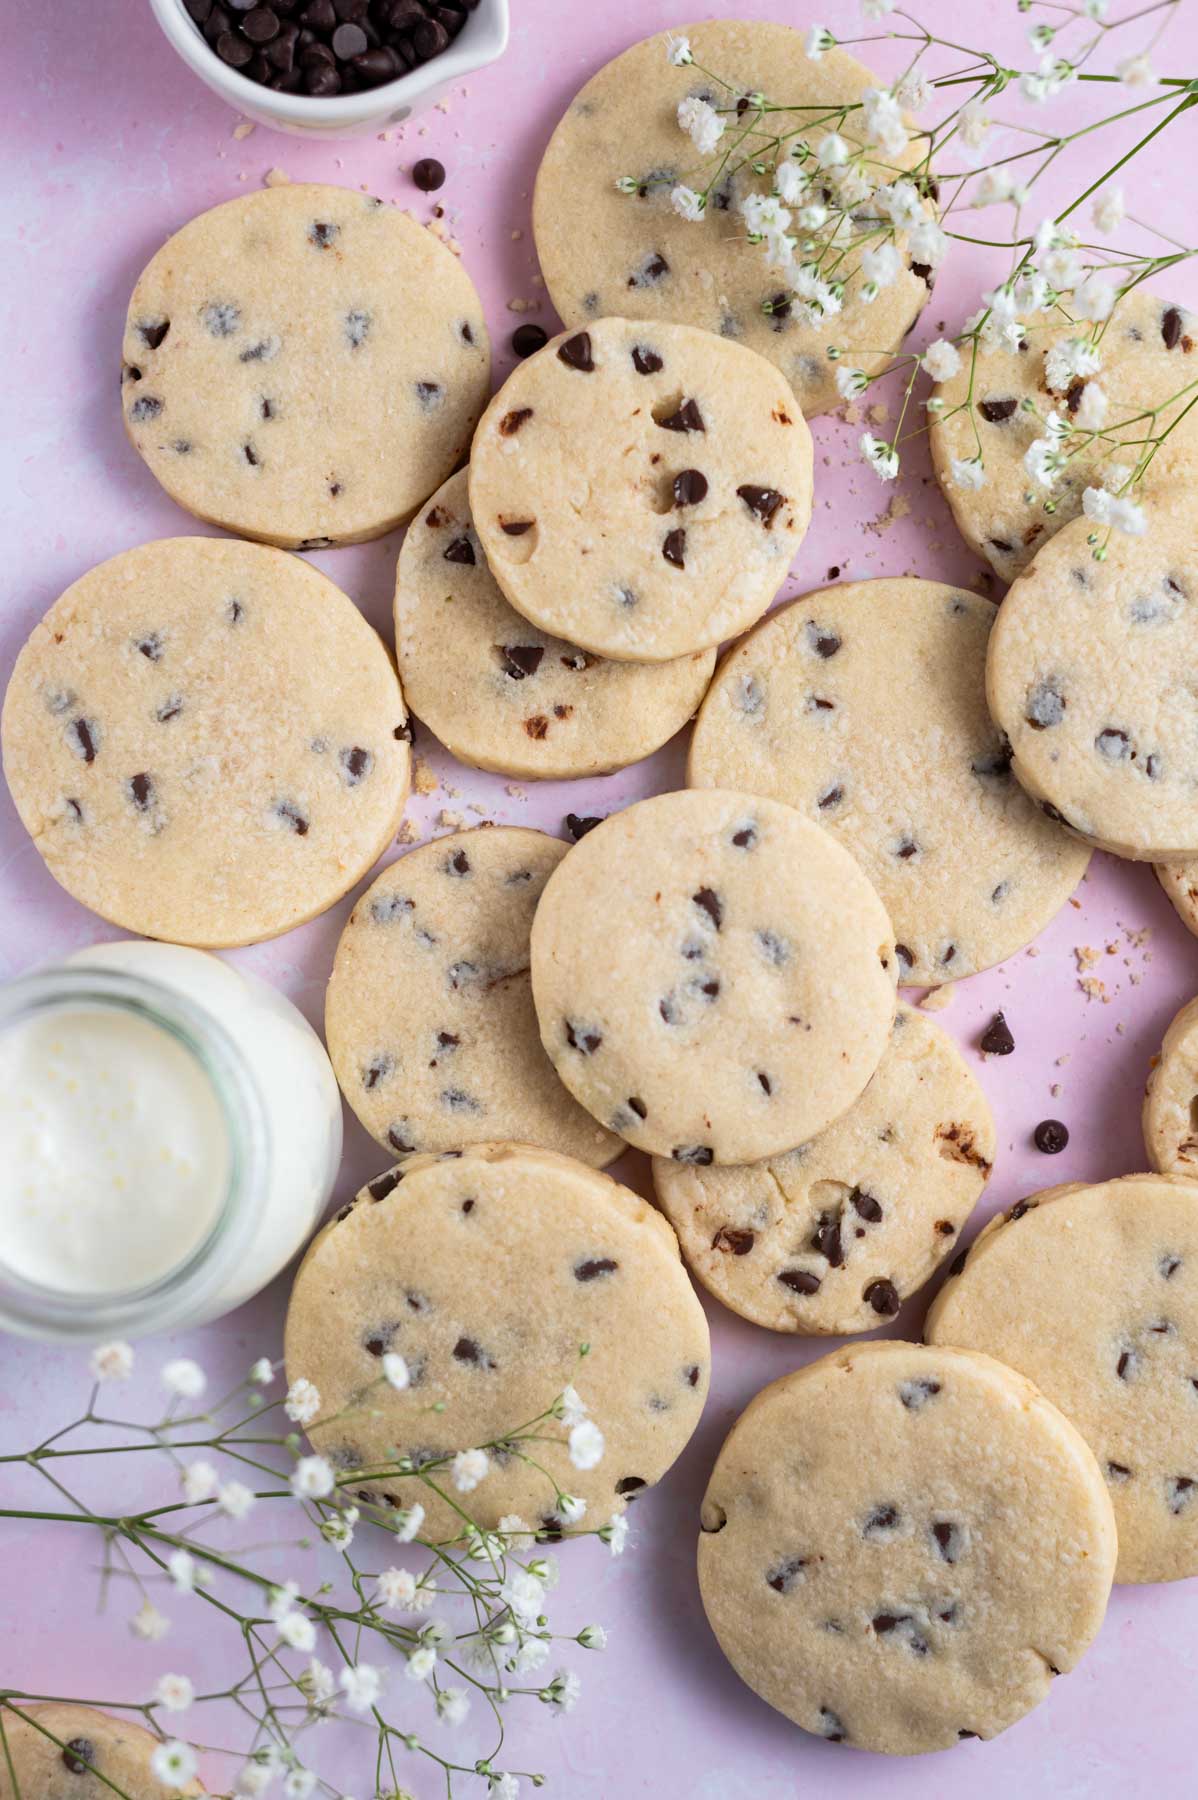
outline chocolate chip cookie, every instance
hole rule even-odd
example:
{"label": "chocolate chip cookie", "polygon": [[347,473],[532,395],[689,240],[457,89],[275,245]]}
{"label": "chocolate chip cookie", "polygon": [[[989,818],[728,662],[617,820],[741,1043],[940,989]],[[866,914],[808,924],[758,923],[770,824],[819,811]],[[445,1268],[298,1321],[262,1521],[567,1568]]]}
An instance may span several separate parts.
{"label": "chocolate chip cookie", "polygon": [[[151,1755],[160,1740],[136,1724],[75,1703],[63,1702],[22,1708],[36,1724],[17,1717],[10,1709],[0,1709],[0,1800],[105,1800],[114,1792],[135,1800],[161,1800],[167,1790],[150,1768]],[[198,1782],[192,1781],[173,1791],[195,1796],[203,1792]]]}
{"label": "chocolate chip cookie", "polygon": [[1192,1000],[1180,1008],[1166,1031],[1159,1055],[1154,1058],[1147,1082],[1142,1117],[1144,1139],[1150,1166],[1160,1172],[1191,1176],[1198,1175],[1198,1000]]}
{"label": "chocolate chip cookie", "polygon": [[3,709],[3,762],[18,813],[53,875],[79,901],[130,932],[210,948],[254,942],[281,933],[327,909],[370,868],[398,827],[409,780],[409,727],[393,666],[381,641],[343,592],[312,566],[276,550],[226,539],[182,538],[147,543],[95,567],[67,589],[34,630],[17,659]]}
{"label": "chocolate chip cookie", "polygon": [[489,827],[438,838],[390,865],[354,906],[338,946],[326,1000],[326,1033],[330,1057],[345,1096],[367,1130],[394,1153],[446,1150],[499,1137],[544,1146],[597,1166],[611,1161],[624,1147],[565,1090],[541,1046],[529,982],[529,932],[546,881],[568,851],[566,844],[532,829]]}
{"label": "chocolate chip cookie", "polygon": [[546,885],[532,930],[532,981],[542,1043],[567,1087],[598,1120],[639,1148],[688,1164],[744,1163],[775,1155],[809,1139],[852,1106],[882,1058],[894,1014],[895,953],[883,905],[847,851],[788,806],[731,792],[693,791],[654,796],[606,819],[573,848]]}
{"label": "chocolate chip cookie", "polygon": [[1143,536],[1111,532],[1104,561],[1095,560],[1090,540],[1096,529],[1083,517],[1062,528],[1012,587],[998,613],[987,658],[987,699],[994,721],[1010,743],[1014,775],[1050,817],[1096,846],[1135,860],[1170,860],[1198,854],[1198,714],[1191,674],[1198,656],[1198,529],[1183,497],[1150,508]]}
{"label": "chocolate chip cookie", "polygon": [[218,205],[181,228],[148,263],[131,297],[124,338],[121,402],[127,433],[160,484],[186,510],[239,534],[290,548],[315,549],[379,536],[407,518],[463,458],[489,389],[489,342],[478,297],[460,261],[405,212],[355,191],[313,183],[271,188]]}
{"label": "chocolate chip cookie", "polygon": [[[935,275],[898,236],[898,275],[868,304],[862,297],[861,250],[878,242],[878,223],[865,235],[850,183],[839,202],[831,187],[814,184],[805,198],[829,207],[828,231],[843,217],[850,241],[836,253],[835,278],[846,284],[838,313],[810,319],[792,291],[802,256],[789,271],[769,265],[761,245],[750,243],[740,201],[772,186],[753,153],[777,132],[791,145],[818,146],[832,131],[859,150],[862,95],[879,84],[870,70],[838,46],[810,58],[800,29],[756,20],[722,19],[685,26],[696,66],[674,66],[667,55],[672,34],[664,31],[634,45],[600,70],[577,95],[551,138],[535,184],[533,222],[539,259],[557,312],[573,328],[605,314],[694,324],[744,344],[775,363],[791,384],[806,417],[832,410],[841,404],[830,346],[839,347],[850,366],[879,372],[920,315]],[[721,155],[702,159],[678,124],[678,105],[691,95],[730,110]],[[677,216],[669,197],[676,184],[702,187],[716,175],[708,205],[698,222]],[[870,185],[886,178],[881,165],[910,166],[916,146],[894,159],[871,150]],[[777,108],[758,121],[747,98],[756,92]],[[617,191],[620,178],[632,178],[633,193]]]}
{"label": "chocolate chip cookie", "polygon": [[695,723],[688,766],[688,782],[765,794],[796,807],[835,835],[855,855],[886,905],[895,928],[901,981],[937,985],[1000,962],[1035,936],[1064,903],[1085,872],[1088,853],[1039,812],[1011,775],[1009,748],[986,712],[985,655],[996,611],[989,601],[941,584],[905,578],[856,583],[811,593],[772,615],[724,659]]}
{"label": "chocolate chip cookie", "polygon": [[692,1270],[712,1293],[735,1312],[771,1329],[805,1334],[865,1332],[894,1315],[949,1254],[989,1175],[995,1152],[995,1127],[984,1096],[951,1039],[919,1011],[900,1004],[890,1040],[875,1074],[854,1106],[816,1138],[781,1156],[741,1167],[704,1168],[655,1157],[652,1171],[658,1196]]}
{"label": "chocolate chip cookie", "polygon": [[926,1334],[933,1345],[951,1343],[997,1356],[1034,1381],[1086,1436],[1108,1485],[1118,1526],[1120,1582],[1162,1582],[1198,1573],[1198,1205],[1198,1186],[1181,1175],[1135,1175],[1091,1186],[1072,1184],[1023,1200],[989,1224],[970,1250],[962,1269],[941,1291],[929,1312]]}
{"label": "chocolate chip cookie", "polygon": [[[1026,321],[1018,349],[980,349],[972,372],[968,347],[963,347],[961,369],[934,389],[938,410],[929,413],[933,466],[963,537],[1007,582],[1019,575],[1046,540],[1080,513],[1084,488],[1104,485],[1104,475],[1116,465],[1135,468],[1145,439],[1180,420],[1154,456],[1148,472],[1147,493],[1168,497],[1198,453],[1198,407],[1179,419],[1198,379],[1198,319],[1184,309],[1139,287],[1120,300],[1097,343],[1098,367],[1089,374],[1072,374],[1065,346],[1073,339],[1089,340],[1090,325],[1069,321],[1066,310],[1035,314]],[[1050,489],[1038,485],[1023,464],[1026,451],[1043,433],[1050,412],[1077,430],[1096,400],[1091,389],[1105,397],[1103,424],[1069,459]],[[951,462],[976,458],[983,456],[986,481],[977,489],[953,483]]]}
{"label": "chocolate chip cookie", "polygon": [[409,706],[459,759],[478,767],[524,778],[576,778],[609,772],[650,754],[687,723],[705,690],[716,661],[712,648],[663,664],[637,664],[602,658],[533,627],[509,606],[491,573],[470,514],[465,471],[446,482],[407,530],[399,561],[395,599],[395,633],[400,672]]}
{"label": "chocolate chip cookie", "polygon": [[774,1708],[825,1740],[893,1754],[915,1754],[997,1735],[1043,1700],[1055,1676],[1074,1667],[1102,1624],[1116,1559],[1115,1522],[1101,1475],[1081,1434],[1027,1380],[985,1355],[892,1342],[844,1348],[764,1388],[743,1413],[720,1452],[702,1507],[698,1559],[702,1601],[721,1647],[741,1678]]}
{"label": "chocolate chip cookie", "polygon": [[1161,886],[1185,927],[1194,935],[1198,935],[1198,860],[1189,859],[1184,861],[1157,864],[1154,871]]}
{"label": "chocolate chip cookie", "polygon": [[[491,1143],[440,1156],[412,1156],[373,1182],[312,1242],[296,1277],[285,1327],[288,1378],[308,1377],[320,1391],[323,1412],[308,1429],[311,1442],[342,1470],[392,1468],[399,1454],[421,1463],[492,1442],[541,1415],[567,1384],[573,1384],[606,1442],[598,1466],[580,1470],[568,1458],[562,1426],[548,1422],[530,1452],[545,1472],[500,1443],[491,1451],[491,1471],[470,1496],[470,1515],[485,1529],[511,1513],[552,1534],[561,1527],[553,1484],[587,1502],[586,1526],[597,1527],[665,1474],[696,1428],[709,1384],[707,1320],[682,1267],[673,1233],[656,1210],[610,1179],[567,1158],[517,1145]],[[417,1480],[382,1472],[351,1489],[380,1504],[425,1506],[424,1535],[446,1540],[460,1533],[460,1515]],[[400,1393],[380,1381],[382,1357],[390,1350],[404,1357],[410,1385]],[[453,1489],[443,1467],[437,1485]]]}
{"label": "chocolate chip cookie", "polygon": [[470,510],[492,574],[516,611],[541,628],[597,655],[637,662],[662,662],[703,650],[744,629],[763,613],[779,589],[810,521],[812,439],[779,370],[748,349],[687,326],[606,318],[555,339],[516,368],[488,407],[474,437],[469,474]]}

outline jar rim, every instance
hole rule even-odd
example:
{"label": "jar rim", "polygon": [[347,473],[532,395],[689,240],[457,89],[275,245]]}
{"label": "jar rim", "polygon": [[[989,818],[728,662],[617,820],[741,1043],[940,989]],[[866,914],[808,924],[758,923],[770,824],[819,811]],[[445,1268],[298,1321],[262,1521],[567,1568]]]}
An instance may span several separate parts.
{"label": "jar rim", "polygon": [[177,989],[142,974],[80,961],[34,971],[0,987],[0,1033],[16,1023],[58,1011],[93,1006],[133,1015],[166,1032],[190,1054],[213,1094],[225,1127],[229,1153],[228,1175],[219,1208],[207,1229],[180,1260],[143,1284],[94,1294],[48,1288],[18,1276],[0,1260],[0,1329],[43,1338],[96,1342],[109,1337],[149,1335],[183,1323],[203,1310],[236,1270],[250,1244],[264,1194],[269,1160],[269,1129],[262,1098],[246,1057],[217,1016]]}

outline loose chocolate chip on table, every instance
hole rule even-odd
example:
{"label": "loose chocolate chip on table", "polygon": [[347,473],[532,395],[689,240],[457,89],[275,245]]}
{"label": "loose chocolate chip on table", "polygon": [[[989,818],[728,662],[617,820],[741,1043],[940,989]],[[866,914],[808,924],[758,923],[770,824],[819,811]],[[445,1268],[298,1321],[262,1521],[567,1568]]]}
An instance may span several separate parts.
{"label": "loose chocolate chip on table", "polygon": [[527,357],[543,347],[547,341],[547,334],[540,325],[528,322],[517,327],[511,338],[511,346],[516,355],[522,358]]}
{"label": "loose chocolate chip on table", "polygon": [[577,842],[590,831],[603,822],[603,816],[580,816],[574,813],[570,813],[565,816],[564,824],[570,837]]}
{"label": "loose chocolate chip on table", "polygon": [[586,331],[574,335],[559,346],[557,353],[558,358],[565,366],[579,372],[593,372],[594,367],[590,335]]}
{"label": "loose chocolate chip on table", "polygon": [[445,166],[437,158],[422,158],[415,163],[412,170],[412,179],[417,188],[424,192],[432,192],[441,188],[446,178]]}
{"label": "loose chocolate chip on table", "polygon": [[1003,1056],[1013,1053],[1015,1046],[1015,1041],[1003,1014],[1000,1010],[994,1016],[990,1024],[979,1040],[979,1047],[985,1054]]}
{"label": "loose chocolate chip on table", "polygon": [[1033,1140],[1037,1149],[1046,1154],[1057,1154],[1064,1150],[1069,1141],[1069,1133],[1067,1127],[1060,1120],[1046,1119],[1037,1124],[1033,1133]]}

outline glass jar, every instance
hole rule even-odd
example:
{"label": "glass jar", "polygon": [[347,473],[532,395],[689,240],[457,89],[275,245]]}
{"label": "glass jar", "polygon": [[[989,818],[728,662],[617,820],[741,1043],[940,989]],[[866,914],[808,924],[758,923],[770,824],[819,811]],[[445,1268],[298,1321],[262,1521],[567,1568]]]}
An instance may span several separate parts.
{"label": "glass jar", "polygon": [[341,1098],[323,1044],[295,1007],[274,989],[206,952],[142,939],[92,947],[0,989],[0,1328],[36,1337],[82,1340],[133,1337],[202,1323],[230,1311],[263,1288],[307,1241],[324,1211],[338,1171],[342,1137]]}

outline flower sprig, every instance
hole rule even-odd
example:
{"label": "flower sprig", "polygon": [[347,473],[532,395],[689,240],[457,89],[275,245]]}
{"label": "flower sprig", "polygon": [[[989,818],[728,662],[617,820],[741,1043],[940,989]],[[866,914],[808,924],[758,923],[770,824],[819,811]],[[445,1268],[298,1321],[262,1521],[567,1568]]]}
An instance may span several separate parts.
{"label": "flower sprig", "polygon": [[[603,1457],[605,1442],[576,1387],[566,1384],[542,1413],[491,1442],[419,1461],[405,1456],[369,1469],[343,1469],[305,1447],[298,1432],[320,1413],[320,1394],[307,1379],[272,1398],[277,1365],[263,1357],[227,1395],[203,1407],[207,1378],[196,1362],[177,1358],[160,1370],[167,1403],[145,1422],[109,1415],[101,1398],[133,1375],[132,1350],[115,1343],[93,1353],[91,1394],[83,1413],[27,1450],[0,1457],[0,1465],[19,1465],[54,1492],[55,1507],[0,1507],[0,1517],[90,1528],[102,1543],[101,1599],[126,1584],[139,1601],[128,1626],[141,1639],[156,1643],[199,1607],[208,1626],[224,1626],[240,1648],[241,1666],[221,1688],[203,1692],[179,1667],[165,1670],[144,1702],[72,1697],[75,1702],[132,1716],[156,1735],[151,1770],[169,1791],[186,1788],[204,1758],[219,1759],[230,1775],[230,1794],[247,1799],[276,1790],[291,1800],[319,1794],[351,1800],[340,1780],[320,1771],[320,1727],[337,1718],[368,1726],[374,1736],[373,1792],[387,1800],[404,1800],[404,1760],[418,1755],[437,1770],[447,1797],[465,1782],[498,1800],[510,1800],[545,1777],[512,1767],[503,1747],[511,1702],[532,1700],[559,1714],[573,1710],[582,1686],[574,1669],[549,1666],[561,1644],[595,1653],[607,1644],[600,1624],[562,1634],[549,1621],[549,1598],[560,1573],[550,1544],[567,1537],[594,1536],[619,1556],[628,1538],[623,1515],[584,1527],[585,1502],[550,1483],[552,1524],[535,1526],[511,1515],[486,1529],[470,1518],[467,1497],[492,1476],[496,1456],[519,1457],[536,1468],[535,1445],[563,1439],[573,1466],[589,1470]],[[67,1483],[74,1462],[104,1453],[106,1473],[134,1456],[138,1474],[138,1506],[98,1508]],[[429,1537],[422,1504],[393,1508],[361,1485],[399,1474],[447,1502],[459,1527],[449,1539]],[[68,1753],[36,1708],[66,1698],[0,1685],[0,1770],[14,1719]],[[491,1725],[490,1749],[460,1761],[442,1734],[463,1726],[476,1708]],[[229,1741],[211,1742],[179,1724],[205,1706],[240,1722]],[[228,1542],[232,1527],[270,1515],[269,1543],[256,1549]],[[388,1355],[378,1382],[402,1389],[409,1381],[402,1357]],[[158,1503],[145,1506],[146,1454],[160,1473]],[[273,1564],[280,1553],[294,1560],[294,1573],[281,1578]],[[420,1703],[423,1716],[399,1718]]]}

